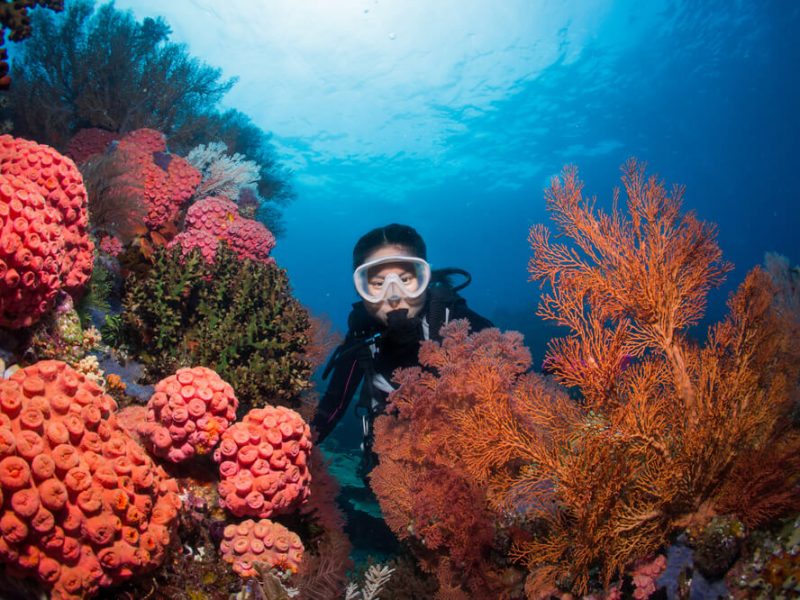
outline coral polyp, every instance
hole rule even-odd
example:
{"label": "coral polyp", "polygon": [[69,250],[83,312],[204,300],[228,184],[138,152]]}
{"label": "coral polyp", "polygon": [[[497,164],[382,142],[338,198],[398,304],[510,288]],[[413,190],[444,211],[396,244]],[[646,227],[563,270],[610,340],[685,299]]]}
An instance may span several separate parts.
{"label": "coral polyp", "polygon": [[160,565],[181,505],[176,482],[152,461],[141,446],[117,427],[114,416],[115,402],[96,385],[61,361],[44,361],[16,372],[9,380],[0,381],[0,556],[25,575],[32,575],[52,591],[54,598],[81,598]]}

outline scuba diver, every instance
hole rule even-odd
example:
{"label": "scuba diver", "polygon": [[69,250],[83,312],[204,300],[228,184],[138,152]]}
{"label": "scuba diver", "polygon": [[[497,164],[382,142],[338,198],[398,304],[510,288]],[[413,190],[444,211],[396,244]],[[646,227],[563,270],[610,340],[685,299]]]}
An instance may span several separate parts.
{"label": "scuba diver", "polygon": [[[345,412],[359,385],[363,382],[356,409],[361,419],[363,430],[361,473],[363,478],[375,465],[378,459],[372,451],[372,421],[384,410],[388,396],[394,389],[391,383],[392,373],[398,368],[418,366],[418,351],[423,340],[441,340],[439,333],[442,326],[454,319],[468,319],[472,332],[493,326],[491,322],[468,308],[465,301],[457,292],[470,283],[472,277],[465,271],[453,268],[432,270],[427,261],[425,242],[416,230],[407,225],[391,224],[371,230],[359,239],[353,250],[353,277],[356,290],[362,300],[354,304],[348,319],[348,331],[344,341],[333,353],[323,374],[323,379],[331,378],[312,423],[319,443],[331,432]],[[467,280],[456,286],[451,283],[454,275],[464,276]]]}

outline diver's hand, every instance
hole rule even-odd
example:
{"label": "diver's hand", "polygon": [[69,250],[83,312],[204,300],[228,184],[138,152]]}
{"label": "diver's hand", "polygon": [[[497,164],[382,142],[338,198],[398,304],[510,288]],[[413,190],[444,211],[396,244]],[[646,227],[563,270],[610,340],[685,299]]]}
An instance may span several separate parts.
{"label": "diver's hand", "polygon": [[400,346],[411,344],[420,340],[421,321],[417,318],[408,318],[408,309],[398,309],[387,313],[387,329],[383,337],[386,342]]}

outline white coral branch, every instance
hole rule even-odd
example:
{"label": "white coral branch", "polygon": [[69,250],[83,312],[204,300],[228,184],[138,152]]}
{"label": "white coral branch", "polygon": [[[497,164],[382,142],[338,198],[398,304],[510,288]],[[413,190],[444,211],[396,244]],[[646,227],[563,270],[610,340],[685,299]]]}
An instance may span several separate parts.
{"label": "white coral branch", "polygon": [[347,585],[345,600],[379,600],[379,593],[383,587],[389,580],[394,570],[386,566],[372,565],[366,572],[364,586],[360,591],[354,582]]}
{"label": "white coral branch", "polygon": [[235,201],[238,197],[241,188],[254,184],[260,179],[259,166],[255,161],[248,160],[241,154],[228,155],[226,145],[222,142],[213,142],[206,145],[202,144],[194,148],[186,158],[202,175],[202,181],[196,193],[197,198],[219,194]]}

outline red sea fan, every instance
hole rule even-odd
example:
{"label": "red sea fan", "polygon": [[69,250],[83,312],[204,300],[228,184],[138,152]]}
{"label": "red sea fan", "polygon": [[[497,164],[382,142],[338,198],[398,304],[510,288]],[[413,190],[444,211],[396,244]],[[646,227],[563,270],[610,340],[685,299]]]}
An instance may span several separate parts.
{"label": "red sea fan", "polygon": [[338,600],[343,597],[343,593],[348,580],[347,573],[353,566],[349,556],[351,544],[344,530],[345,518],[335,502],[339,491],[338,481],[330,475],[321,452],[318,448],[312,448],[310,466],[313,477],[310,496],[306,504],[301,507],[300,512],[313,523],[320,532],[306,543],[306,552],[298,572],[292,582],[300,591],[302,598],[309,600]]}
{"label": "red sea fan", "polygon": [[510,385],[530,364],[530,356],[518,333],[501,334],[496,328],[469,335],[467,321],[455,321],[442,329],[443,342],[424,342],[419,356],[422,367],[400,370],[393,379],[401,385],[390,397],[388,412],[375,421],[375,450],[381,462],[370,474],[372,486],[378,498],[387,523],[400,539],[414,539],[413,549],[424,568],[438,576],[441,590],[450,590],[455,585],[474,594],[501,594],[504,588],[499,575],[508,565],[495,563],[488,558],[494,551],[494,535],[500,519],[491,507],[485,490],[464,470],[461,458],[448,441],[455,426],[450,415],[459,410],[466,410],[490,396],[506,393]]}

